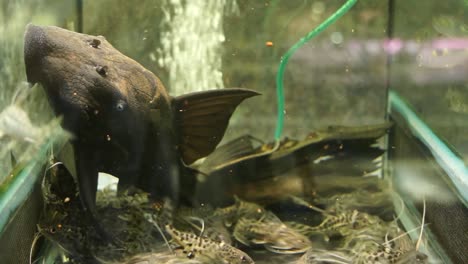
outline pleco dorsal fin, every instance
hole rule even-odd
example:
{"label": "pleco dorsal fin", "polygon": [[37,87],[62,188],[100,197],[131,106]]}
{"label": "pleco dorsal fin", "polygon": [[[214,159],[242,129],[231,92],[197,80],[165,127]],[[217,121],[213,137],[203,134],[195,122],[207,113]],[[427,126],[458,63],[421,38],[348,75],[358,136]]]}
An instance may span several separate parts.
{"label": "pleco dorsal fin", "polygon": [[172,105],[174,113],[174,122],[179,139],[179,148],[183,159],[186,164],[190,164],[198,159],[206,156],[212,152],[221,140],[224,134],[231,116],[238,105],[245,99],[260,94],[252,90],[236,88],[224,89],[196,92],[179,96],[173,99]]}

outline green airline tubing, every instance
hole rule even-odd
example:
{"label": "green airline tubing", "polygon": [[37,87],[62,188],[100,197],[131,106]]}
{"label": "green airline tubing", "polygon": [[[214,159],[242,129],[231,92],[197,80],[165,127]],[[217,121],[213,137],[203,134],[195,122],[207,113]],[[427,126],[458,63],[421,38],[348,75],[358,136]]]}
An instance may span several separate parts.
{"label": "green airline tubing", "polygon": [[351,7],[353,7],[357,0],[348,0],[344,5],[328,18],[317,27],[311,31],[304,37],[302,38],[287,51],[281,58],[276,78],[277,97],[278,109],[277,124],[275,132],[275,141],[279,142],[282,132],[284,124],[284,108],[285,104],[284,99],[284,92],[283,83],[284,73],[285,69],[290,57],[294,54],[296,50],[323,31],[329,26],[338,20],[338,19],[349,11]]}

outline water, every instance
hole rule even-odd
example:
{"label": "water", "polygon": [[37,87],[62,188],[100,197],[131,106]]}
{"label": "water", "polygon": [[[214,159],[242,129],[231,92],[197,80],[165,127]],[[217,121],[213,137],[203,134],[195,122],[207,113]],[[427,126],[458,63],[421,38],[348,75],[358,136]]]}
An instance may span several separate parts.
{"label": "water", "polygon": [[161,32],[161,47],[158,51],[160,66],[166,68],[169,72],[169,85],[172,94],[180,95],[187,92],[218,88],[224,88],[222,69],[222,45],[225,40],[223,28],[223,19],[225,15],[238,13],[237,4],[235,0],[223,0],[215,1],[193,0],[189,1],[177,0],[163,0],[163,10],[164,16],[162,20],[162,25],[168,30]]}
{"label": "water", "polygon": [[[157,74],[174,95],[196,91],[234,86],[250,88],[261,92],[264,96],[242,105],[243,119],[231,120],[230,129],[236,133],[247,133],[267,141],[274,123],[275,110],[274,77],[282,53],[338,7],[344,1],[291,1],[179,0],[143,1],[137,5],[126,1],[103,0],[99,1],[84,1],[85,32],[105,36],[117,48]],[[334,27],[299,51],[288,67],[285,80],[287,137],[302,139],[304,133],[332,124],[366,124],[381,120],[385,110],[386,46],[382,45],[387,34],[387,1],[360,3]],[[410,2],[397,6],[395,36],[410,49],[395,60],[392,88],[398,89],[433,126],[450,140],[454,148],[465,153],[463,126],[467,110],[464,78],[458,73],[464,70],[464,49],[434,48],[432,38],[461,38],[466,36],[466,26],[459,14],[453,13],[455,2],[428,2],[416,5]],[[0,53],[3,59],[0,65],[0,133],[4,135],[0,140],[4,148],[0,150],[0,180],[11,171],[10,149],[20,162],[35,156],[40,139],[51,138],[58,121],[46,114],[48,104],[43,96],[30,95],[23,101],[12,100],[14,92],[25,80],[22,53],[22,37],[25,24],[29,22],[45,25],[73,26],[74,13],[66,15],[65,8],[52,9],[51,1],[41,0],[30,2],[21,0],[16,2],[6,1],[0,7]],[[229,193],[222,187],[231,187],[246,201],[262,204],[282,221],[294,221],[316,227],[328,216],[291,201],[288,196],[292,194],[311,203],[337,195],[347,195],[366,187],[375,194],[380,184],[374,184],[378,177],[359,177],[369,169],[356,169],[357,164],[368,165],[367,158],[344,159],[340,154],[335,161],[328,155],[316,158],[311,166],[294,168],[285,175],[260,180],[270,166],[260,162],[250,178],[242,173],[224,173],[221,184],[213,184],[206,193],[224,195]],[[429,205],[436,196],[436,204],[458,212],[457,199],[445,199],[441,204],[441,197],[456,197],[448,187],[445,192],[438,189],[443,185],[427,176],[435,169],[414,153],[407,154],[401,150],[403,146],[416,152],[416,146],[403,144],[389,148],[404,157],[389,167],[402,175],[400,192],[417,202],[406,210],[393,208],[389,199],[383,204],[357,192],[354,200],[343,197],[339,200],[353,202],[358,211],[374,215],[387,222],[394,222],[394,215],[400,216],[402,211],[417,212],[418,203],[424,196]],[[106,227],[115,229],[116,236],[131,241],[124,246],[132,253],[152,254],[154,243],[161,246],[162,256],[153,255],[155,263],[169,259],[170,263],[201,263],[184,256],[176,260],[160,238],[157,230],[134,208],[142,202],[150,212],[157,205],[144,200],[144,196],[114,197],[99,205],[103,216],[108,216],[104,222]],[[303,254],[274,254],[255,242],[262,243],[266,240],[262,233],[251,242],[236,232],[231,238],[240,249],[245,251],[258,263],[295,263]],[[461,221],[458,215],[447,228],[439,219],[448,218],[444,210],[428,206],[426,241],[432,243],[431,230],[440,230],[453,234],[453,224]],[[313,238],[313,250],[305,256],[329,257],[343,238],[333,237],[329,243],[318,236]],[[0,258],[20,251],[20,246],[11,239],[24,237],[12,230],[15,235],[3,236]],[[67,218],[47,223],[56,236],[81,235],[62,228],[67,222]],[[75,192],[57,201],[51,216],[68,217],[60,214]],[[444,242],[447,249],[462,239],[463,231]],[[187,228],[200,237],[199,223],[195,221]],[[61,241],[62,246],[72,241],[71,249],[78,250],[73,242],[80,236],[72,236],[71,240]],[[27,213],[26,222],[35,229],[37,222]],[[265,218],[253,218],[254,227],[266,223]],[[267,241],[271,245],[284,245],[282,237],[274,237],[277,244]],[[235,187],[231,186],[226,179],[240,180]],[[208,231],[212,228],[206,216],[202,215]],[[122,252],[120,246],[106,253]],[[276,230],[282,229],[263,227],[259,231]],[[74,220],[81,221],[82,213],[78,212]],[[69,10],[73,10],[75,2],[69,0]],[[210,206],[220,209],[233,204]],[[283,164],[276,163],[278,170],[284,170]],[[330,210],[322,200],[321,208]],[[104,255],[102,247],[94,250]],[[456,39],[445,44],[461,43]],[[310,157],[302,153],[295,158]],[[6,259],[5,263],[20,263]],[[330,149],[329,144],[319,150]],[[79,198],[71,202],[79,205]],[[264,45],[271,40],[273,46]],[[10,222],[19,223],[17,217]],[[238,238],[251,246],[243,245]],[[32,89],[33,94],[42,89]],[[346,177],[353,172],[355,177]],[[243,17],[230,17],[239,14]]]}

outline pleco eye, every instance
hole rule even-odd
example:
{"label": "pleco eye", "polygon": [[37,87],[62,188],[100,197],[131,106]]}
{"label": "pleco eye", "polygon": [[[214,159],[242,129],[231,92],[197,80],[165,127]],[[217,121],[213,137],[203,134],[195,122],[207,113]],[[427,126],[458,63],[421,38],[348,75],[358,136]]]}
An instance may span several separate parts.
{"label": "pleco eye", "polygon": [[107,66],[96,66],[95,69],[97,73],[104,77],[107,76],[107,72],[108,68]]}
{"label": "pleco eye", "polygon": [[119,111],[123,111],[125,109],[126,105],[126,104],[123,100],[119,100],[116,105],[116,110]]}

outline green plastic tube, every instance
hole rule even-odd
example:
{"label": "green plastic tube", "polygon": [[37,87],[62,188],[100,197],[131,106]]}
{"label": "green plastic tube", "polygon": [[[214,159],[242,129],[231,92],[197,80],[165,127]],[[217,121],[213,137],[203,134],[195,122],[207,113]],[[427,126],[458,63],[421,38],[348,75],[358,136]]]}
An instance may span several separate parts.
{"label": "green plastic tube", "polygon": [[294,54],[296,50],[323,31],[329,26],[338,20],[342,16],[348,12],[351,7],[353,7],[357,0],[348,0],[344,5],[328,18],[317,27],[311,31],[290,48],[281,58],[281,59],[276,77],[277,99],[278,107],[277,124],[275,132],[275,140],[278,141],[280,140],[284,124],[285,105],[283,81],[285,69],[290,57]]}

